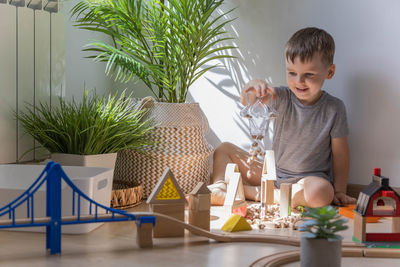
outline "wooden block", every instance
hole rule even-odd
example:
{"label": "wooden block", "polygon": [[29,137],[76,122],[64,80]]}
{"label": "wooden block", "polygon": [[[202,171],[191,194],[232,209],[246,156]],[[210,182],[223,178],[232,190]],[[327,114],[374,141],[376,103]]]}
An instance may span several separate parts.
{"label": "wooden block", "polygon": [[163,174],[152,191],[147,200],[147,204],[157,204],[178,203],[176,204],[182,203],[186,203],[185,196],[172,172],[169,168],[166,168]]}
{"label": "wooden block", "polygon": [[[353,219],[354,217],[353,210],[355,210],[356,206],[355,204],[350,204],[352,205],[347,205],[343,207],[339,207],[339,214],[340,214],[348,218]],[[378,223],[380,218],[382,217],[366,217],[366,223]]]}
{"label": "wooden block", "polygon": [[201,211],[205,211],[210,210],[211,204],[211,195],[209,194],[201,194],[197,195],[189,195],[189,209],[197,210]]}
{"label": "wooden block", "polygon": [[152,248],[153,246],[152,238],[153,232],[153,223],[145,223],[139,224],[137,221],[136,226],[137,224],[137,234],[136,238],[137,244],[140,248]]}
{"label": "wooden block", "polygon": [[261,183],[261,202],[265,203],[265,205],[272,205],[274,202],[274,180],[265,180],[263,179]]}
{"label": "wooden block", "polygon": [[291,198],[292,184],[288,183],[282,183],[280,186],[280,216],[282,217],[286,217],[290,215],[291,213]]}
{"label": "wooden block", "polygon": [[274,180],[267,180],[266,187],[267,185],[266,192],[266,200],[265,204],[267,205],[271,205],[274,204]]}
{"label": "wooden block", "polygon": [[342,248],[342,257],[363,257],[363,249],[357,248]]}
{"label": "wooden block", "polygon": [[392,217],[392,233],[400,233],[400,217]]}
{"label": "wooden block", "polygon": [[[156,224],[153,230],[153,237],[180,237],[184,236],[184,229],[162,218],[157,218]],[[153,212],[161,213],[180,220],[184,222],[184,204],[154,204],[150,205]]]}
{"label": "wooden block", "polygon": [[232,232],[245,231],[252,230],[252,228],[245,218],[239,215],[235,214],[233,214],[226,222],[222,227],[222,230],[228,232]]}
{"label": "wooden block", "polygon": [[225,181],[229,181],[226,194],[224,204],[225,209],[228,210],[230,209],[230,212],[232,212],[232,208],[236,205],[236,206],[240,203],[246,202],[245,201],[244,191],[242,179],[240,173],[238,172],[237,165],[235,164],[227,164],[225,175]]}
{"label": "wooden block", "polygon": [[388,258],[400,258],[400,250],[395,248],[366,248],[368,249],[364,249],[364,257],[369,257]]}
{"label": "wooden block", "polygon": [[189,209],[189,224],[199,227],[205,230],[210,231],[210,210],[206,211],[201,211],[193,210]]}
{"label": "wooden block", "polygon": [[237,208],[233,209],[232,213],[233,212],[235,214],[245,217],[246,215],[247,210],[247,206],[246,205],[242,205],[244,206],[241,206]]}
{"label": "wooden block", "polygon": [[210,194],[211,192],[208,188],[206,184],[203,182],[199,182],[190,193],[190,194],[194,195],[203,194]]}
{"label": "wooden block", "polygon": [[266,150],[265,153],[266,153],[264,159],[262,174],[262,178],[265,180],[276,180],[276,171],[275,160],[274,151],[272,150]]}
{"label": "wooden block", "polygon": [[366,242],[366,218],[364,217],[359,213],[355,211],[354,212],[354,237],[361,241],[362,242]]}

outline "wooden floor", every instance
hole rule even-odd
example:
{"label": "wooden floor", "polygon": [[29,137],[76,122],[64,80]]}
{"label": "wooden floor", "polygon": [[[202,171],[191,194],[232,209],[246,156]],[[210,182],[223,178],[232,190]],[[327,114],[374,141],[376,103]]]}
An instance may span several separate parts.
{"label": "wooden floor", "polygon": [[[275,244],[255,243],[220,243],[186,233],[184,238],[172,238],[154,239],[154,249],[139,249],[135,243],[136,227],[133,222],[117,222],[104,224],[90,233],[81,235],[62,235],[62,255],[49,255],[45,248],[45,235],[41,233],[0,231],[0,266],[107,266],[209,266],[248,266],[262,257],[279,252],[292,250],[296,247]],[[400,266],[400,259],[343,258],[341,266],[383,266],[387,267],[394,266]],[[213,207],[211,212],[212,216],[211,227],[213,232],[223,233],[220,229],[226,219],[220,207]],[[261,230],[255,229],[247,233],[254,235],[272,234],[286,236],[301,236],[300,232],[287,229],[265,229]],[[384,220],[380,223],[367,225],[367,231],[388,232],[390,228],[390,220]],[[351,241],[352,227],[350,222],[350,228],[343,233],[345,241]],[[147,209],[147,205],[141,205],[133,210],[138,211],[143,211]],[[299,263],[291,263],[286,266],[299,266]]]}

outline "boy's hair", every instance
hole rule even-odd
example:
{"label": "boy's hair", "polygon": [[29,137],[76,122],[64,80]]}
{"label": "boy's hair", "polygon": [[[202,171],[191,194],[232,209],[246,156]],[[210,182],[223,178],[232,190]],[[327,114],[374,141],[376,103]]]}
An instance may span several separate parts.
{"label": "boy's hair", "polygon": [[311,60],[315,53],[320,53],[322,60],[325,64],[329,65],[333,64],[333,61],[335,49],[335,45],[334,40],[330,34],[323,30],[313,27],[308,27],[300,30],[293,34],[291,38],[287,41],[285,52],[286,56],[286,60],[294,61],[296,57],[300,58],[301,62],[303,62]]}

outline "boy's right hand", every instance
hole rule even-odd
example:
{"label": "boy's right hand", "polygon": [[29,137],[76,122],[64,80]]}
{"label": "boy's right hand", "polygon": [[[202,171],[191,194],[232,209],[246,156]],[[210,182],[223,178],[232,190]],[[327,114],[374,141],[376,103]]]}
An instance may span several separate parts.
{"label": "boy's right hand", "polygon": [[274,88],[268,85],[268,83],[263,80],[255,79],[256,80],[252,80],[245,84],[241,94],[241,101],[243,105],[247,105],[247,96],[245,96],[249,93],[253,93],[252,98],[250,94],[248,100],[252,103],[258,98],[261,98],[263,103],[267,105],[271,96],[273,100],[276,98],[276,94]]}

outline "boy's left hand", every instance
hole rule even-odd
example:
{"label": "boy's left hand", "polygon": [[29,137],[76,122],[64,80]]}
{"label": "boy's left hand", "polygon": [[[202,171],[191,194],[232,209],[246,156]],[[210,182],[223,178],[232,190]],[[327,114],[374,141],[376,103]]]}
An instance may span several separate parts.
{"label": "boy's left hand", "polygon": [[354,198],[349,196],[344,193],[340,192],[336,192],[334,196],[333,203],[336,205],[340,206],[350,204],[354,204],[358,201]]}

